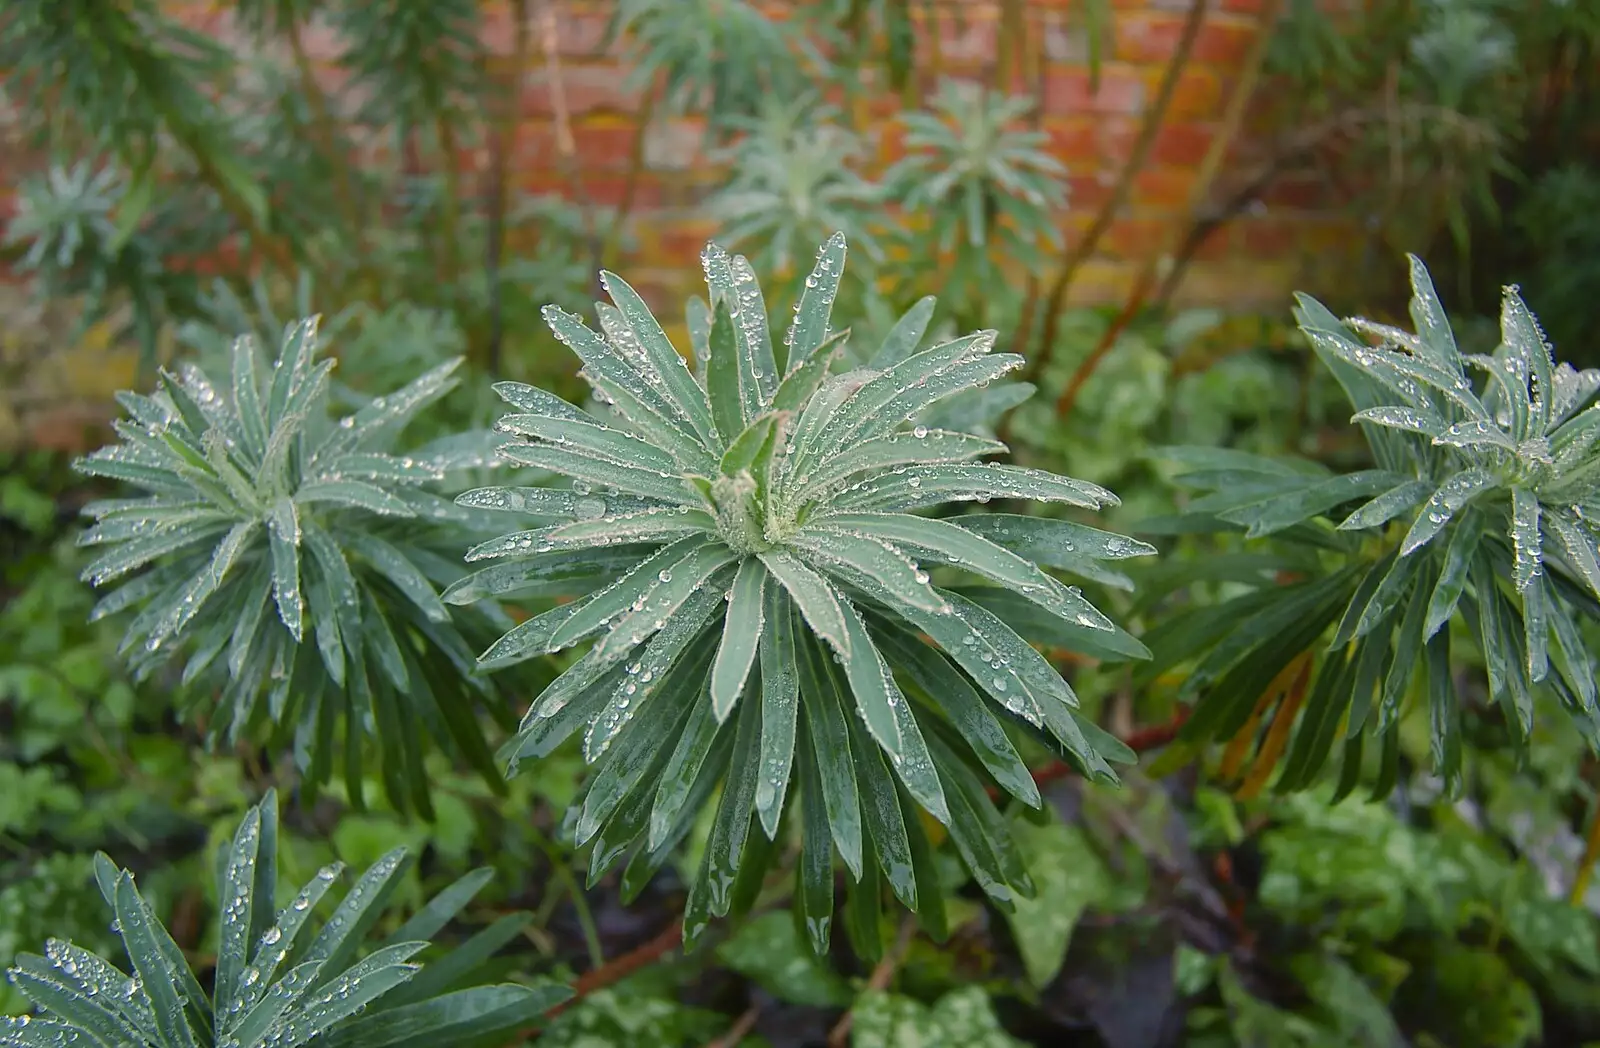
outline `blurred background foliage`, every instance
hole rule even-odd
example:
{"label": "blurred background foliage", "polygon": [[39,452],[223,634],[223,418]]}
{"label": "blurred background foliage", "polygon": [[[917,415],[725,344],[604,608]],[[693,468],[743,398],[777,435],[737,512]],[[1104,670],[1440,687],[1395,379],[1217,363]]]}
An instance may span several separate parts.
{"label": "blurred background foliage", "polygon": [[[1170,306],[1194,255],[1283,184],[1307,187],[1351,232],[1353,249],[1325,262],[1311,291],[1341,313],[1403,317],[1403,250],[1428,259],[1466,347],[1492,348],[1500,285],[1518,282],[1564,360],[1600,365],[1591,325],[1600,277],[1600,6],[1578,0],[1265,0],[1266,46],[1242,58],[1236,79],[1249,129],[1218,154],[1170,241],[1150,250],[1128,302],[1057,310],[1104,209],[1077,198],[1038,124],[1036,4],[1001,2],[987,83],[947,79],[913,0],[762,4],[743,0],[620,0],[598,46],[622,50],[641,102],[620,201],[591,202],[559,106],[550,148],[570,178],[555,196],[522,189],[515,142],[522,76],[561,81],[558,11],[534,0],[332,0],[230,0],[231,33],[196,32],[157,0],[11,0],[0,13],[0,95],[10,118],[4,261],[33,301],[65,306],[60,352],[94,337],[136,357],[143,385],[161,363],[222,360],[240,332],[272,346],[288,320],[315,311],[340,359],[334,396],[354,404],[460,353],[471,375],[419,428],[424,439],[490,421],[489,375],[575,394],[577,383],[534,312],[547,301],[585,311],[599,264],[627,269],[647,130],[687,112],[705,118],[693,165],[726,172],[724,184],[696,207],[791,303],[819,241],[841,229],[854,247],[839,309],[869,346],[921,295],[939,294],[938,328],[994,327],[1028,353],[1037,394],[1001,426],[1019,459],[1105,484],[1124,497],[1111,528],[1172,511],[1175,494],[1149,450],[1181,443],[1300,454],[1355,469],[1365,453],[1342,398],[1281,309],[1261,315]],[[1012,812],[1041,892],[1007,919],[948,863],[949,941],[905,933],[882,961],[837,947],[830,968],[812,960],[788,916],[769,904],[712,949],[642,968],[562,1013],[540,1042],[575,1046],[708,1044],[737,1027],[749,1045],[822,1045],[851,1005],[853,1045],[1401,1045],[1499,1048],[1600,1043],[1600,890],[1590,888],[1600,770],[1572,733],[1537,734],[1521,759],[1492,722],[1470,722],[1466,793],[1448,800],[1428,773],[1426,710],[1402,722],[1400,784],[1386,801],[1327,803],[1330,791],[1239,799],[1212,762],[1109,790],[1056,781],[1045,813]],[[173,714],[177,679],[129,680],[116,657],[120,626],[89,622],[77,508],[100,493],[25,434],[0,471],[0,964],[51,935],[110,949],[88,870],[97,848],[129,867],[193,958],[215,948],[209,866],[224,835],[269,786],[294,795],[292,763],[245,746],[217,753]],[[589,886],[562,843],[561,814],[583,771],[566,748],[495,792],[435,755],[433,823],[350,803],[338,788],[285,814],[284,875],[298,880],[334,856],[360,866],[402,842],[421,854],[401,900],[413,904],[476,864],[498,873],[472,911],[480,924],[517,907],[536,914],[514,961],[524,971],[587,972],[654,940],[682,905],[682,878],[663,877],[625,907],[614,877]],[[1165,596],[1215,602],[1240,591],[1224,545],[1176,535],[1127,590],[1095,594],[1116,619],[1148,626]],[[1062,666],[1100,722],[1123,734],[1172,715],[1179,681],[1133,690],[1124,669]],[[1109,0],[1076,0],[1066,15],[1093,77],[1118,48],[1118,11]],[[0,385],[35,365],[14,347],[37,315],[21,302],[3,324]],[[904,156],[884,164],[868,102],[889,92]],[[337,39],[333,78],[314,74],[313,43]],[[509,55],[488,53],[489,19],[510,19]],[[1479,678],[1473,650],[1458,650],[1463,682]],[[1144,116],[1153,137],[1166,117],[1158,98]],[[21,1011],[21,998],[0,987],[0,1011]],[[703,827],[677,869],[695,869]]]}

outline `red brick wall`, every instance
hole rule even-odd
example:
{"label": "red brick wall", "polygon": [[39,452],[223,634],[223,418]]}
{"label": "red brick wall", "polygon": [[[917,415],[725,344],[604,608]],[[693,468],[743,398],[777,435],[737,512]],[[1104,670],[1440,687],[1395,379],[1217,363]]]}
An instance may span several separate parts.
{"label": "red brick wall", "polygon": [[[1040,125],[1069,171],[1070,201],[1060,221],[1069,238],[1081,235],[1112,190],[1178,41],[1191,0],[1113,0],[1112,40],[1103,53],[1098,88],[1092,88],[1080,0],[1032,0],[1024,5],[1028,38],[1039,54]],[[1213,0],[1147,165],[1137,176],[1130,200],[1076,280],[1071,300],[1078,303],[1120,302],[1142,260],[1186,225],[1188,200],[1196,173],[1260,26],[1265,0]],[[1343,228],[1288,185],[1213,235],[1201,249],[1179,295],[1179,302],[1281,308],[1306,261],[1340,240]],[[622,47],[602,48],[609,0],[554,0],[561,80],[577,155],[577,173],[591,202],[614,205],[621,199],[641,98],[627,87]],[[638,283],[676,297],[698,279],[697,250],[714,231],[700,202],[724,177],[704,157],[699,119],[657,120],[649,133],[630,226],[636,250],[626,264]],[[935,0],[915,5],[919,83],[929,89],[937,75],[994,81],[1001,5],[993,0]],[[567,194],[570,183],[559,157],[548,62],[541,47],[540,0],[532,0],[528,67],[521,74],[520,117],[514,154],[516,181],[526,191]],[[885,90],[869,108],[879,167],[895,160],[902,98]],[[514,31],[509,0],[485,0],[485,36],[497,74],[507,75]],[[228,33],[223,5],[168,0],[213,32]],[[338,46],[328,33],[312,32],[307,42],[317,58],[327,61]],[[479,146],[461,160],[468,172],[485,171],[489,152]],[[1217,189],[1229,181],[1226,166]]]}

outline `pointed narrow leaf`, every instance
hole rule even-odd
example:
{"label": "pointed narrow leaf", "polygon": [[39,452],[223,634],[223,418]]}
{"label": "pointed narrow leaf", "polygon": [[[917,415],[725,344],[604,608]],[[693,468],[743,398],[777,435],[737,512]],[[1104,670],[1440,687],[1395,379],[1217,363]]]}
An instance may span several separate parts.
{"label": "pointed narrow leaf", "polygon": [[680,474],[669,470],[658,470],[624,464],[570,447],[508,444],[500,448],[500,454],[509,462],[550,470],[597,487],[614,488],[627,493],[674,504],[688,504],[689,497],[683,486]]}
{"label": "pointed narrow leaf", "polygon": [[814,641],[803,641],[797,645],[803,653],[799,661],[802,700],[834,844],[853,877],[860,879],[862,868],[862,830],[857,786],[849,738],[848,714],[835,677],[828,669],[829,655],[823,647]]}
{"label": "pointed narrow leaf", "polygon": [[1518,486],[1512,489],[1511,535],[1514,558],[1515,581],[1518,590],[1525,593],[1542,571],[1542,542],[1540,525],[1541,509],[1537,496],[1526,488]]}
{"label": "pointed narrow leaf", "polygon": [[934,313],[937,301],[934,296],[926,296],[915,303],[902,315],[887,335],[872,359],[870,366],[879,370],[889,368],[915,353],[922,340]]}
{"label": "pointed narrow leaf", "polygon": [[721,640],[710,674],[710,696],[713,710],[719,723],[725,721],[742,692],[762,638],[767,601],[765,597],[767,573],[760,560],[747,556],[741,563],[732,585]]}
{"label": "pointed narrow leaf", "polygon": [[825,382],[832,364],[842,355],[849,334],[848,330],[832,334],[802,361],[792,367],[774,394],[771,407],[772,411],[786,411],[798,416]]}
{"label": "pointed narrow leaf", "polygon": [[839,601],[844,612],[850,653],[843,658],[844,670],[857,712],[866,724],[873,739],[892,756],[900,756],[903,751],[900,724],[893,707],[905,701],[891,679],[887,666],[868,635],[865,625],[856,609],[841,595]]}
{"label": "pointed narrow leaf", "polygon": [[793,554],[779,548],[759,554],[761,561],[789,594],[812,632],[841,654],[848,655],[849,649],[848,629],[838,594],[826,580]]}
{"label": "pointed narrow leaf", "polygon": [[855,767],[861,796],[864,821],[879,867],[897,898],[913,912],[918,909],[918,896],[909,843],[893,779],[877,746],[864,737],[858,725],[852,723],[852,743],[856,754]]}
{"label": "pointed narrow leaf", "polygon": [[1402,542],[1400,549],[1403,558],[1427,543],[1443,529],[1453,515],[1478,495],[1496,485],[1499,481],[1491,474],[1474,467],[1461,471],[1448,478],[1430,498]]}
{"label": "pointed narrow leaf", "polygon": [[[734,337],[736,372],[742,421],[746,425],[765,410],[778,384],[778,377],[766,312],[760,289],[749,263],[741,256],[730,256],[716,244],[708,244],[700,257],[713,308],[727,304]],[[713,363],[717,351],[713,344]]]}
{"label": "pointed narrow leaf", "polygon": [[760,658],[762,712],[760,746],[760,771],[755,798],[756,809],[767,837],[776,838],[794,758],[799,700],[799,687],[793,604],[777,582],[765,585],[766,627],[761,635]]}
{"label": "pointed narrow leaf", "polygon": [[808,728],[802,720],[799,732],[797,762],[801,798],[802,826],[802,846],[797,878],[796,913],[806,932],[814,953],[821,957],[826,954],[830,942],[834,905],[833,848],[829,834],[829,814],[824,802],[821,781]]}
{"label": "pointed narrow leaf", "polygon": [[297,642],[301,639],[303,626],[303,603],[300,588],[299,548],[300,530],[298,514],[293,502],[284,497],[275,503],[268,518],[273,592],[279,615],[284,625]]}
{"label": "pointed narrow leaf", "polygon": [[819,248],[813,270],[807,278],[796,306],[794,318],[784,340],[788,350],[786,372],[791,374],[810,359],[826,338],[832,305],[837,293],[845,262],[847,249],[844,234],[836,232]]}
{"label": "pointed narrow leaf", "polygon": [[[907,555],[886,541],[863,534],[828,528],[814,528],[802,532],[791,539],[792,545],[807,552],[813,564],[832,572],[840,568],[872,579],[877,585],[894,594],[901,603],[927,611],[938,611],[944,607],[944,602],[929,584],[929,576]],[[852,646],[855,641],[853,634],[848,634]]]}
{"label": "pointed narrow leaf", "polygon": [[1113,560],[1156,555],[1156,548],[1146,543],[1121,535],[1054,518],[1008,514],[966,514],[949,521],[1042,566],[1074,570],[1083,559]]}
{"label": "pointed narrow leaf", "polygon": [[[663,614],[664,624],[651,638],[633,666],[639,666],[638,680],[625,679],[610,703],[592,721],[584,739],[585,760],[594,763],[614,738],[633,718],[641,706],[669,682],[669,673],[678,659],[700,641],[712,641],[716,634],[707,628],[722,606],[732,574],[731,570],[718,574],[714,580],[693,588],[671,612]],[[695,678],[696,691],[700,678]]]}
{"label": "pointed narrow leaf", "polygon": [[1000,442],[968,434],[929,430],[924,426],[911,431],[865,440],[830,458],[802,480],[797,477],[791,500],[797,504],[826,493],[854,474],[913,464],[955,463],[1006,452],[1008,447]]}
{"label": "pointed narrow leaf", "polygon": [[706,446],[714,446],[716,432],[704,392],[691,376],[687,360],[674,349],[660,325],[637,292],[616,274],[601,271],[600,283],[612,298],[646,358],[650,361],[662,393],[689,422]]}
{"label": "pointed narrow leaf", "polygon": [[1447,548],[1441,572],[1430,597],[1424,621],[1424,636],[1429,639],[1436,635],[1454,613],[1467,581],[1469,567],[1473,561],[1483,532],[1483,517],[1475,511],[1463,515],[1454,528],[1454,533]]}
{"label": "pointed narrow leaf", "polygon": [[884,649],[945,715],[1001,787],[1031,807],[1039,808],[1041,800],[1036,784],[1002,727],[967,681],[942,655],[911,637],[896,633],[882,633]]}
{"label": "pointed narrow leaf", "polygon": [[1114,494],[1097,485],[1027,468],[994,464],[954,464],[907,468],[904,473],[889,473],[847,488],[832,504],[842,510],[904,511],[945,502],[1014,498],[1042,502],[1059,502],[1091,509],[1121,504]]}
{"label": "pointed narrow leaf", "polygon": [[1432,493],[1433,485],[1424,480],[1413,480],[1398,485],[1372,499],[1354,511],[1337,526],[1341,530],[1354,530],[1378,527],[1420,503]]}

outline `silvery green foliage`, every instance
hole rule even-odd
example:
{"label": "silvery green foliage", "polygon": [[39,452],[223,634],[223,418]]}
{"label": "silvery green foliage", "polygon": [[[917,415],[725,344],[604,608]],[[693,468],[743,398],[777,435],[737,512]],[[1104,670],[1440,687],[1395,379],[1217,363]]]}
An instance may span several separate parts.
{"label": "silvery green foliage", "polygon": [[[1408,694],[1416,692],[1431,720],[1435,761],[1447,782],[1460,783],[1459,697],[1450,674],[1451,621],[1460,617],[1485,659],[1490,696],[1501,706],[1513,737],[1525,742],[1532,729],[1535,687],[1547,686],[1562,700],[1591,746],[1600,750],[1600,723],[1593,663],[1582,637],[1580,620],[1600,616],[1600,535],[1592,521],[1600,509],[1600,406],[1589,404],[1600,385],[1600,373],[1557,364],[1539,326],[1514,287],[1504,291],[1499,345],[1491,355],[1462,355],[1425,266],[1411,258],[1413,332],[1358,319],[1340,321],[1310,297],[1300,296],[1296,318],[1315,351],[1344,387],[1373,452],[1374,468],[1338,476],[1314,463],[1203,449],[1178,449],[1170,454],[1188,471],[1177,479],[1205,493],[1187,506],[1193,517],[1255,537],[1273,535],[1295,559],[1272,570],[1303,571],[1303,581],[1250,593],[1202,613],[1214,626],[1180,616],[1151,635],[1157,667],[1201,657],[1185,686],[1206,696],[1186,730],[1190,740],[1229,736],[1245,724],[1262,690],[1281,668],[1331,631],[1279,787],[1306,786],[1325,759],[1345,715],[1345,791],[1358,784],[1364,731],[1384,739],[1377,792],[1392,786],[1399,717]],[[1341,554],[1331,571],[1317,550]]]}
{"label": "silvery green foliage", "polygon": [[489,880],[492,870],[479,869],[454,882],[370,953],[359,954],[407,866],[405,848],[393,850],[367,869],[316,929],[317,910],[342,874],[341,863],[323,867],[295,896],[282,898],[277,887],[277,808],[272,791],[247,813],[218,869],[218,897],[222,903],[213,992],[208,995],[177,945],[137,889],[133,873],[118,868],[103,853],[96,858],[96,878],[130,962],[127,970],[68,942],[49,940],[43,956],[22,954],[9,979],[38,1009],[37,1015],[0,1018],[0,1048],[293,1048],[313,1043],[320,1048],[391,1048],[478,1043],[481,1038],[523,1027],[572,994],[554,983],[481,985],[457,989],[494,953],[519,935],[527,917],[509,915],[426,965],[413,960]]}
{"label": "silvery green foliage", "polygon": [[660,92],[660,104],[669,114],[704,107],[708,117],[708,135],[730,116],[753,113],[771,96],[791,97],[804,87],[807,67],[826,72],[827,64],[792,19],[775,19],[752,0],[623,0],[616,4],[606,33],[607,41],[626,39],[629,43],[630,87]]}
{"label": "silvery green foliage", "polygon": [[1048,150],[1048,135],[1018,125],[1035,104],[1032,98],[1004,95],[971,83],[945,79],[926,110],[904,113],[906,156],[883,174],[884,191],[911,216],[924,220],[927,228],[908,233],[911,281],[936,280],[962,316],[984,318],[1009,285],[1000,262],[1036,269],[1048,264],[1043,248],[1060,246],[1058,213],[1066,204],[1066,169]]}
{"label": "silvery green foliage", "polygon": [[461,575],[449,550],[475,531],[473,513],[423,489],[453,470],[482,464],[494,454],[482,435],[457,436],[406,455],[393,453],[401,429],[453,386],[457,360],[436,367],[405,387],[337,418],[328,409],[331,360],[317,361],[315,319],[289,326],[277,364],[264,370],[249,337],[235,341],[230,379],[219,386],[193,365],[163,374],[156,394],[119,394],[128,417],[113,424],[122,441],[79,460],[80,471],[142,489],[142,497],[101,500],[85,508],[96,521],[80,541],[102,549],[83,575],[96,586],[119,584],[94,610],[94,618],[133,610],[122,649],[142,675],[181,652],[184,681],[201,681],[218,700],[210,721],[214,734],[233,740],[263,722],[274,727],[274,743],[293,741],[297,760],[312,787],[326,782],[339,756],[348,790],[359,804],[364,763],[363,736],[376,735],[385,790],[396,807],[429,810],[422,741],[429,737],[469,758],[496,786],[501,781],[473,712],[504,710],[483,681],[471,676],[474,648],[510,624],[492,605],[454,617],[436,593]]}
{"label": "silvery green foliage", "polygon": [[742,133],[733,145],[719,151],[717,158],[730,163],[730,181],[707,201],[707,209],[720,224],[720,237],[731,246],[742,248],[763,271],[789,273],[798,285],[813,245],[835,230],[844,231],[871,262],[881,261],[882,251],[871,230],[881,210],[881,190],[857,173],[866,151],[860,138],[839,122],[839,112],[808,93],[793,97],[772,95],[757,116],[728,118],[729,129]]}
{"label": "silvery green foliage", "polygon": [[472,548],[467,559],[484,566],[444,594],[453,603],[520,594],[574,598],[518,624],[481,656],[491,667],[584,644],[588,649],[536,699],[504,755],[512,762],[543,756],[576,734],[594,771],[576,804],[572,825],[597,877],[629,855],[624,890],[636,893],[672,852],[721,782],[709,843],[686,909],[685,938],[692,941],[712,918],[749,906],[778,840],[792,785],[798,784],[798,907],[818,951],[829,943],[835,850],[857,884],[850,906],[865,929],[880,900],[880,870],[895,895],[937,929],[944,918],[919,808],[944,825],[977,881],[1000,906],[1032,888],[984,786],[989,781],[1033,806],[1040,797],[1004,726],[1032,733],[1092,777],[1114,780],[1110,763],[1132,755],[1078,712],[1074,691],[1025,638],[1117,660],[1146,652],[1047,566],[1094,579],[1119,578],[1100,562],[1153,552],[1142,543],[1058,519],[1007,514],[930,517],[914,511],[954,503],[1029,500],[1095,509],[1117,501],[1098,485],[985,460],[1006,450],[996,440],[912,422],[940,404],[998,381],[1022,361],[992,351],[995,334],[986,330],[920,349],[932,303],[911,310],[866,367],[834,372],[847,332],[830,332],[830,312],[845,261],[845,238],[836,234],[821,249],[780,348],[775,346],[759,285],[747,261],[710,244],[702,255],[711,303],[688,319],[697,367],[689,368],[636,292],[615,274],[601,274],[613,302],[598,304],[599,333],[559,308],[545,311],[552,329],[579,357],[600,409],[590,414],[533,387],[504,382],[496,388],[515,410],[498,427],[523,439],[499,449],[505,459],[571,477],[572,490],[493,487],[463,493],[460,503],[532,518],[531,526]]}
{"label": "silvery green foliage", "polygon": [[941,251],[953,251],[963,244],[977,251],[999,241],[1013,257],[1040,263],[1035,237],[1059,246],[1060,232],[1050,216],[1066,203],[1065,167],[1047,151],[1049,137],[1041,131],[1021,129],[1018,124],[1037,104],[1029,97],[1001,95],[967,81],[943,80],[928,109],[905,113],[907,155],[884,176],[908,209],[931,211],[935,220],[934,239]]}

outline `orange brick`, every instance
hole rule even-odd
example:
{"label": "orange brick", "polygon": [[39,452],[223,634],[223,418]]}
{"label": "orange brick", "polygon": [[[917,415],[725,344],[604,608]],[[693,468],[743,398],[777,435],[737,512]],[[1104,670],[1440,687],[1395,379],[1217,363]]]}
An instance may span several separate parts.
{"label": "orange brick", "polygon": [[[600,63],[567,66],[562,69],[561,82],[568,113],[574,116],[603,111],[608,112],[635,113],[639,109],[642,101],[641,92],[629,85],[628,69],[615,64]],[[522,110],[525,115],[550,116],[555,110],[548,72],[542,68],[526,75],[521,92]]]}
{"label": "orange brick", "polygon": [[1101,248],[1104,253],[1113,257],[1141,260],[1167,249],[1171,244],[1175,222],[1171,219],[1130,218],[1116,220],[1107,230],[1101,242]]}
{"label": "orange brick", "polygon": [[1147,95],[1145,85],[1137,74],[1126,68],[1108,66],[1102,68],[1097,87],[1092,88],[1089,71],[1085,69],[1052,69],[1045,73],[1042,104],[1045,114],[1110,113],[1132,114],[1142,111]]}
{"label": "orange brick", "polygon": [[[1115,53],[1119,60],[1141,63],[1165,63],[1176,51],[1182,36],[1185,16],[1160,10],[1120,15],[1115,21]],[[1252,20],[1210,14],[1198,30],[1189,61],[1204,64],[1237,65],[1243,61],[1259,29]]]}
{"label": "orange brick", "polygon": [[1072,175],[1067,179],[1069,206],[1075,211],[1099,209],[1111,196],[1113,180],[1100,174]]}
{"label": "orange brick", "polygon": [[[576,153],[574,162],[580,170],[616,170],[628,167],[634,136],[634,124],[613,118],[602,118],[595,120],[578,122],[570,129]],[[556,167],[563,163],[559,142],[553,121],[542,121],[537,123],[526,123],[519,131],[517,155],[521,166],[542,165]]]}
{"label": "orange brick", "polygon": [[[1233,254],[1232,245],[1227,226],[1210,227],[1203,239],[1191,251],[1192,257],[1197,260],[1216,260],[1229,257]],[[1186,227],[1184,235],[1189,235]]]}
{"label": "orange brick", "polygon": [[1194,166],[1201,163],[1211,144],[1214,134],[1213,128],[1207,124],[1192,122],[1166,122],[1157,133],[1150,156],[1152,163],[1163,165]]}
{"label": "orange brick", "polygon": [[[615,43],[608,48],[604,46],[604,37],[608,19],[606,14],[597,10],[584,10],[571,3],[555,4],[558,50],[561,55],[571,57],[584,57],[607,53],[620,53],[620,43]],[[511,3],[507,0],[494,0],[483,7],[481,36],[487,50],[492,54],[509,54],[513,51],[516,30]],[[543,26],[540,12],[530,4],[527,28],[529,49],[543,55]]]}
{"label": "orange brick", "polygon": [[1151,167],[1139,172],[1135,179],[1133,191],[1133,200],[1136,206],[1154,211],[1186,210],[1194,178],[1194,171],[1185,168],[1165,167]]}
{"label": "orange brick", "polygon": [[914,54],[930,55],[937,46],[941,62],[961,65],[973,65],[992,62],[997,54],[998,22],[995,13],[965,9],[958,11],[934,9],[930,14],[924,6],[913,7]]}
{"label": "orange brick", "polygon": [[718,231],[718,223],[703,218],[664,221],[657,233],[656,246],[663,259],[670,262],[675,260],[684,265],[693,264],[706,244],[715,237]]}
{"label": "orange brick", "polygon": [[[625,177],[621,175],[592,176],[585,172],[584,185],[591,202],[597,205],[612,207],[620,205],[625,185]],[[658,181],[646,174],[641,174],[637,180],[633,202],[635,210],[648,210],[661,206],[662,190]]]}
{"label": "orange brick", "polygon": [[1090,162],[1097,170],[1120,165],[1130,155],[1137,132],[1137,122],[1128,118],[1114,116],[1106,117],[1071,116],[1048,118],[1042,128],[1051,138],[1051,152],[1070,166]]}
{"label": "orange brick", "polygon": [[[1191,66],[1184,69],[1180,76],[1166,115],[1168,121],[1181,122],[1215,117],[1220,110],[1222,93],[1221,81],[1215,70]],[[1145,76],[1149,97],[1155,97],[1165,70],[1158,64],[1146,69]]]}

